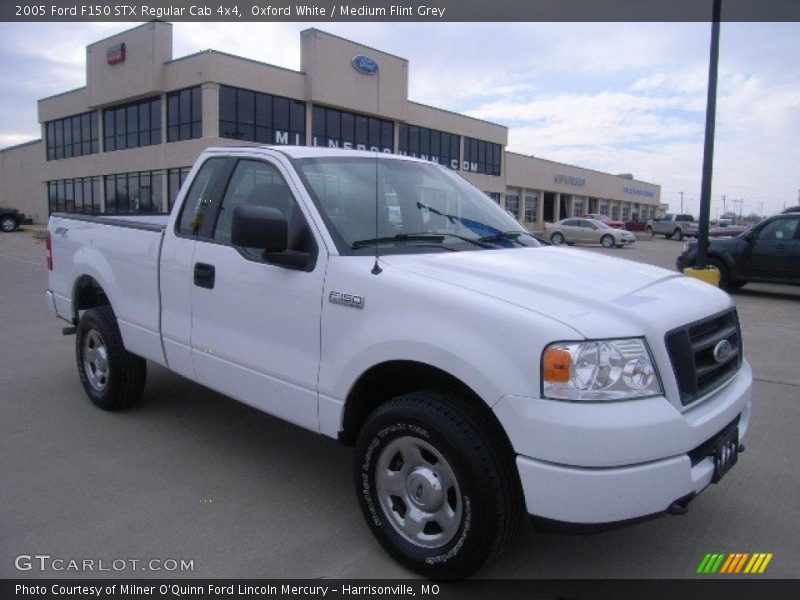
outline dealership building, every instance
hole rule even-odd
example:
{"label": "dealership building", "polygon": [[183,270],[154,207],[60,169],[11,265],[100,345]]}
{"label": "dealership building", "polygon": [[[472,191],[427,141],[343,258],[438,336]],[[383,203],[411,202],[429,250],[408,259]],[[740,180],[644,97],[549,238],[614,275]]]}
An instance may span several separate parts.
{"label": "dealership building", "polygon": [[168,212],[195,158],[206,146],[292,144],[359,149],[415,156],[441,164],[457,172],[493,198],[531,229],[541,229],[544,222],[596,212],[627,221],[644,220],[662,211],[659,186],[633,179],[631,175],[614,175],[506,151],[508,127],[408,100],[409,66],[408,60],[312,28],[301,32],[301,70],[295,71],[212,50],[173,59],[171,24],[155,20],[92,44],[86,48],[86,86],[39,100],[37,111],[43,139],[0,150],[0,205],[10,205],[31,216],[35,223],[45,223],[50,213],[60,211],[96,213]]}

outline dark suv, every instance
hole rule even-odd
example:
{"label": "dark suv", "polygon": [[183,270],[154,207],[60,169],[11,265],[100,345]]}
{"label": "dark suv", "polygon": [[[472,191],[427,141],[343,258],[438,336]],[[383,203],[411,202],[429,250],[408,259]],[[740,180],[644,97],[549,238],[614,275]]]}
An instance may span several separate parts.
{"label": "dark suv", "polygon": [[[765,282],[800,285],[800,211],[772,216],[735,237],[727,238],[711,238],[708,250],[709,263],[719,269],[721,274],[720,287],[730,290],[737,289],[748,282]],[[685,245],[684,251],[678,258],[676,264],[678,270],[695,265],[697,242],[693,241]]]}
{"label": "dark suv", "polygon": [[7,233],[15,230],[23,222],[24,215],[17,210],[18,209],[0,207],[0,230]]}

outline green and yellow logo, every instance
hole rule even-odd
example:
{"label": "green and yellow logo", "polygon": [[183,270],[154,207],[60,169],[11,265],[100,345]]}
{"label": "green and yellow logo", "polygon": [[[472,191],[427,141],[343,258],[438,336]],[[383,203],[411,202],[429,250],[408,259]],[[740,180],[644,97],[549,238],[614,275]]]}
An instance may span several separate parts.
{"label": "green and yellow logo", "polygon": [[713,574],[717,573],[724,574],[763,574],[767,566],[773,557],[773,553],[733,553],[729,554],[721,553],[710,553],[705,555],[695,573],[702,574]]}

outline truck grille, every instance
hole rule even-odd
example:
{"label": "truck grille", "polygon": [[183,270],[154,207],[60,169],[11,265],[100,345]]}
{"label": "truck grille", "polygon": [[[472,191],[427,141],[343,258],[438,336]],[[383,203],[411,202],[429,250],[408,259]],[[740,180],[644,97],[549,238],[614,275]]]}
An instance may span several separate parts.
{"label": "truck grille", "polygon": [[702,397],[729,379],[738,371],[742,361],[742,349],[741,332],[736,310],[732,309],[725,312],[671,331],[664,337],[679,387],[681,403],[685,406]]}

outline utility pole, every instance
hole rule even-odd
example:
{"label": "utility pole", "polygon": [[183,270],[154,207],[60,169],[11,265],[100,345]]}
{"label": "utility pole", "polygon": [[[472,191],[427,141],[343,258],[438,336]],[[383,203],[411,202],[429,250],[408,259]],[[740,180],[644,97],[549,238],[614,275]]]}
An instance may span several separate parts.
{"label": "utility pole", "polygon": [[680,205],[681,207],[680,212],[683,213],[684,211],[684,204],[683,199],[684,193],[682,190],[681,192],[679,192],[681,201],[680,199],[681,204]]}
{"label": "utility pole", "polygon": [[724,195],[722,196],[723,206],[723,214],[727,212],[726,207],[726,196]]}
{"label": "utility pole", "polygon": [[713,170],[714,138],[718,71],[721,0],[713,0],[712,23],[707,100],[704,151],[700,204],[699,225],[697,237],[697,252],[695,269],[705,269],[707,265],[707,251],[709,243],[709,226],[712,174]]}

